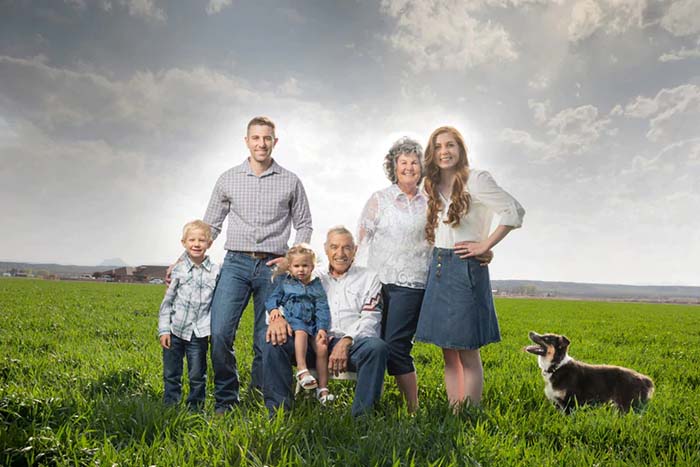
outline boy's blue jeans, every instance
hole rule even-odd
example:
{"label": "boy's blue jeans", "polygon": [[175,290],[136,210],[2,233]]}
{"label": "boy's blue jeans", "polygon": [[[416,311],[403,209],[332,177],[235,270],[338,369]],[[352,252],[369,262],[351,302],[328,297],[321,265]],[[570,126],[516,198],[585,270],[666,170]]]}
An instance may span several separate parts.
{"label": "boy's blue jeans", "polygon": [[261,391],[263,383],[262,347],[265,341],[266,326],[265,319],[265,301],[274,288],[271,278],[272,268],[265,264],[276,256],[259,259],[234,251],[228,251],[225,257],[212,301],[211,312],[211,354],[214,376],[216,409],[225,410],[239,402],[239,377],[233,344],[241,317],[252,294],[254,305],[254,334],[253,343],[254,357],[252,365],[250,386]]}
{"label": "boy's blue jeans", "polygon": [[170,349],[163,349],[164,403],[170,405],[179,403],[181,399],[182,387],[183,361],[186,356],[190,391],[186,403],[192,408],[200,408],[204,405],[206,393],[206,380],[208,337],[197,338],[193,335],[189,342],[171,334],[171,344]]}

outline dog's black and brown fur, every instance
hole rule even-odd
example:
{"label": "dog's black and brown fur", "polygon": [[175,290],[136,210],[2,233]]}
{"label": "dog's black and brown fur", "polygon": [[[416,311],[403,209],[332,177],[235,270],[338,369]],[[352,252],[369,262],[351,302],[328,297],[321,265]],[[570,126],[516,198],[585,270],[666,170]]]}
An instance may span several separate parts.
{"label": "dog's black and brown fur", "polygon": [[545,394],[557,407],[568,412],[578,404],[613,402],[622,411],[626,412],[634,405],[646,403],[651,397],[655,389],[652,380],[646,376],[627,368],[607,365],[591,365],[574,360],[567,353],[570,342],[565,336],[553,334],[540,335],[531,331],[528,336],[536,345],[526,346],[524,350],[538,356],[538,360],[545,382]]}

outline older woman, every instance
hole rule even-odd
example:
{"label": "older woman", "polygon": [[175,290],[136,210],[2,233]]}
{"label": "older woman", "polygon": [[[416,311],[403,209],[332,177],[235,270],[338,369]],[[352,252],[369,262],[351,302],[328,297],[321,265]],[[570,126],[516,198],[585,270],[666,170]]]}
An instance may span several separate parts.
{"label": "older woman", "polygon": [[[426,174],[425,189],[428,199],[426,237],[434,246],[427,285],[416,336],[417,340],[434,344],[442,348],[445,365],[445,385],[448,398],[456,411],[465,401],[480,404],[483,386],[483,373],[479,348],[489,343],[500,341],[500,333],[492,295],[488,268],[482,266],[477,257],[497,245],[508,233],[522,225],[525,211],[518,201],[499,186],[488,172],[469,168],[467,149],[461,134],[453,127],[440,127],[431,134],[425,154]],[[492,218],[494,213],[499,215],[499,225],[490,232]]]}
{"label": "older woman", "polygon": [[405,136],[394,143],[384,158],[384,170],[392,185],[374,193],[365,205],[359,224],[359,246],[357,262],[376,271],[383,285],[382,292],[384,307],[382,326],[382,337],[389,346],[388,373],[394,377],[411,413],[418,407],[417,378],[411,352],[425,287],[431,246],[425,239],[427,199],[418,187],[423,177],[421,144]]}

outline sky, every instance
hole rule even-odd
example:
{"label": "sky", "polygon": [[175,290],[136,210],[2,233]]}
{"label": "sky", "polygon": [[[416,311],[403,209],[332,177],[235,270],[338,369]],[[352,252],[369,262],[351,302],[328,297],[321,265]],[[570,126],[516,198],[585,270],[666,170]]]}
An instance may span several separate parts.
{"label": "sky", "polygon": [[[276,122],[279,140],[272,157],[300,177],[307,191],[314,222],[313,246],[320,251],[328,227],[342,223],[354,230],[368,196],[389,185],[382,168],[383,157],[394,140],[406,134],[425,144],[433,128],[454,125],[466,138],[471,166],[487,171],[526,208],[525,224],[496,246],[491,278],[629,284],[700,286],[700,0],[346,0],[342,1],[228,0],[0,0],[0,176],[1,260],[90,265],[118,257],[130,265],[171,263],[181,252],[181,226],[189,220],[202,217],[218,175],[248,157],[244,141],[246,123],[255,115],[267,115]],[[223,259],[224,235],[211,248],[213,260]]]}

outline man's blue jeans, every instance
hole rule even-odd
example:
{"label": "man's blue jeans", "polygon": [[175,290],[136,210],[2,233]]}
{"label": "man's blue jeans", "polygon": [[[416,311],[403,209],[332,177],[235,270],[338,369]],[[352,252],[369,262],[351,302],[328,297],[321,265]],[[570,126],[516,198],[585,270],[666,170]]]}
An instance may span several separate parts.
{"label": "man's blue jeans", "polygon": [[215,399],[217,409],[227,409],[239,402],[239,377],[233,344],[242,313],[247,306],[252,293],[254,304],[254,335],[253,342],[254,358],[251,371],[250,388],[262,389],[263,382],[262,359],[262,346],[265,340],[266,327],[264,302],[274,286],[271,281],[272,268],[265,265],[273,256],[263,259],[257,259],[242,253],[228,251],[225,257],[212,301],[211,310],[211,357],[214,371]]}
{"label": "man's blue jeans", "polygon": [[[348,371],[357,371],[357,381],[352,409],[353,417],[369,412],[381,396],[388,355],[388,348],[386,343],[378,337],[364,337],[355,340],[350,349]],[[265,343],[263,352],[264,386],[263,391],[265,399],[265,404],[271,414],[280,407],[290,410],[293,400],[293,382],[292,369],[294,353],[294,337],[289,337],[286,343],[275,346],[270,343]],[[315,362],[310,345],[307,357],[307,362]],[[329,353],[340,340],[334,338],[329,347]]]}
{"label": "man's blue jeans", "polygon": [[208,337],[197,338],[193,335],[190,341],[186,341],[171,333],[171,349],[163,349],[164,403],[170,405],[179,403],[181,399],[183,367],[183,360],[186,356],[190,391],[186,403],[193,408],[202,408],[205,402],[206,388],[206,380]]}

